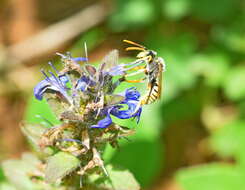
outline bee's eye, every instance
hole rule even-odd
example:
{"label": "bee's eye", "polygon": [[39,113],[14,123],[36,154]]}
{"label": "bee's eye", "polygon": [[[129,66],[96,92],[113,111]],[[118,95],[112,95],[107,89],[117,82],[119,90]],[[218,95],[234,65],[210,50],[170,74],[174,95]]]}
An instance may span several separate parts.
{"label": "bee's eye", "polygon": [[150,56],[154,57],[158,54],[154,51],[150,50],[148,53],[149,57]]}

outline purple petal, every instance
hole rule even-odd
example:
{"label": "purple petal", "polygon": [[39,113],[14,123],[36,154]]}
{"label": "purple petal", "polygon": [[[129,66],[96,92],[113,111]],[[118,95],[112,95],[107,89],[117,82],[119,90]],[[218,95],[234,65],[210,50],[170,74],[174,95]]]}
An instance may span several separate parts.
{"label": "purple petal", "polygon": [[78,89],[84,92],[87,88],[89,86],[94,86],[95,84],[95,82],[91,80],[88,76],[83,76],[77,81],[76,85],[76,89]]}
{"label": "purple petal", "polygon": [[65,75],[62,75],[58,76],[58,77],[64,86],[67,85],[65,84],[69,82],[69,81],[68,77]]}
{"label": "purple petal", "polygon": [[84,57],[75,57],[77,58],[72,58],[70,59],[76,62],[81,62],[88,61],[88,58]]}
{"label": "purple petal", "polygon": [[76,62],[84,61],[88,61],[88,58],[84,57],[77,57],[75,58],[71,57],[70,53],[67,52],[67,55],[66,55],[59,53],[55,53],[60,56],[61,56],[61,58],[65,59],[69,59]]}
{"label": "purple petal", "polygon": [[[128,119],[134,117],[138,118],[137,119],[137,124],[139,121],[142,110],[142,108],[143,107],[139,106],[139,102],[140,94],[136,89],[137,88],[132,87],[132,88],[127,89],[124,94],[124,95],[126,99],[120,103],[121,105],[119,105],[114,106],[112,110],[111,109],[111,114],[117,117],[117,118],[124,119]],[[127,105],[128,109],[124,110],[122,110],[122,105]]]}
{"label": "purple petal", "polygon": [[50,78],[46,73],[42,71],[46,78],[37,84],[34,89],[34,95],[38,100],[42,100],[43,96],[44,93],[48,90],[52,90],[56,92],[58,92],[69,102],[71,102],[69,97],[66,91],[67,89],[65,85],[68,81],[68,80],[65,75],[60,76],[57,78],[54,74],[50,72],[51,74]]}
{"label": "purple petal", "polygon": [[117,117],[117,118],[124,119],[128,119],[134,117],[136,117],[137,115],[138,119],[139,119],[141,112],[142,108],[140,107],[137,111],[136,109],[139,102],[140,101],[130,100],[126,100],[121,104],[124,104],[128,106],[128,109],[124,110],[122,110],[116,106],[112,109],[111,114]]}
{"label": "purple petal", "polygon": [[44,80],[40,82],[34,87],[34,95],[36,99],[41,100],[42,100],[43,96],[43,92],[49,85],[46,80]]}
{"label": "purple petal", "polygon": [[139,100],[140,97],[140,93],[137,91],[135,87],[134,87],[127,89],[125,94],[125,98],[128,100]]}
{"label": "purple petal", "polygon": [[109,110],[105,118],[99,121],[96,125],[92,125],[91,128],[105,128],[111,125],[112,124],[112,120],[109,112],[110,112]]}
{"label": "purple petal", "polygon": [[121,64],[111,67],[107,72],[112,76],[117,76],[124,75],[126,71],[130,70],[130,69],[134,68],[139,65],[143,63],[145,61],[140,61],[136,62],[133,62],[125,64]]}

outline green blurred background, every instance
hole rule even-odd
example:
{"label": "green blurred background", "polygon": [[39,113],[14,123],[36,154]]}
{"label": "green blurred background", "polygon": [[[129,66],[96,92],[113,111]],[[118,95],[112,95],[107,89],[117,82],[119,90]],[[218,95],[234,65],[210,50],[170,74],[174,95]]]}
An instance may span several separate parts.
{"label": "green blurred background", "polygon": [[[124,52],[126,45],[122,43],[122,39],[129,39],[145,45],[149,48],[154,50],[166,60],[167,70],[163,75],[163,99],[159,102],[145,107],[139,126],[132,121],[124,121],[124,125],[137,128],[137,133],[128,141],[122,140],[120,150],[114,150],[108,147],[104,157],[107,163],[111,162],[128,168],[133,173],[144,189],[159,190],[224,190],[245,189],[245,82],[245,1],[241,0],[122,0],[108,1],[82,0],[0,0],[0,139],[0,161],[12,157],[17,157],[24,151],[28,151],[28,145],[20,132],[19,125],[22,120],[35,123],[42,121],[34,116],[39,114],[53,121],[58,122],[51,114],[46,103],[33,100],[32,89],[41,78],[40,68],[47,68],[47,60],[57,62],[57,58],[54,53],[70,51],[75,56],[84,56],[83,43],[87,41],[89,52],[89,58],[92,63],[98,63],[101,58],[112,49],[120,49],[121,62],[125,62],[135,56],[134,52]],[[86,8],[95,5],[104,7],[106,15],[97,23],[83,31],[74,25],[56,34],[63,42],[51,50],[46,46],[47,51],[41,52],[36,56],[24,45],[17,47],[32,37],[52,27],[57,23],[65,24],[66,19],[86,10]],[[64,34],[78,30],[77,34],[69,39],[63,39]],[[43,48],[43,44],[32,41],[36,51]],[[5,180],[0,169],[0,183]],[[136,85],[142,92],[145,85]],[[92,17],[86,20],[86,24],[94,21]],[[6,190],[2,184],[0,190]],[[44,38],[51,43],[52,39]],[[85,22],[81,17],[80,23]]]}

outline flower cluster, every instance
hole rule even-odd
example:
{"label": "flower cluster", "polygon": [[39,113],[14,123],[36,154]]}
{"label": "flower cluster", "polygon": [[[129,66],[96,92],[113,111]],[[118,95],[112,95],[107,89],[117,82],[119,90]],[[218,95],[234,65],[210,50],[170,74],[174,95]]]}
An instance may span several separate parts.
{"label": "flower cluster", "polygon": [[113,122],[112,116],[121,119],[137,118],[137,122],[139,122],[142,109],[139,105],[140,98],[140,94],[134,87],[126,89],[123,92],[115,93],[116,88],[124,81],[124,77],[127,71],[133,67],[133,63],[123,64],[118,64],[118,51],[114,50],[105,56],[98,68],[88,64],[88,58],[79,57],[75,58],[68,54],[58,54],[61,58],[63,69],[59,71],[55,68],[53,64],[49,63],[53,71],[43,72],[45,79],[38,83],[34,89],[34,94],[37,100],[41,100],[45,98],[56,115],[62,122],[60,125],[51,127],[43,133],[39,143],[42,148],[51,147],[64,152],[68,152],[82,160],[81,165],[77,172],[79,175],[84,176],[88,172],[97,167],[106,174],[103,162],[100,155],[106,143],[110,143],[113,147],[118,146],[117,139],[132,134],[133,130],[119,125]]}

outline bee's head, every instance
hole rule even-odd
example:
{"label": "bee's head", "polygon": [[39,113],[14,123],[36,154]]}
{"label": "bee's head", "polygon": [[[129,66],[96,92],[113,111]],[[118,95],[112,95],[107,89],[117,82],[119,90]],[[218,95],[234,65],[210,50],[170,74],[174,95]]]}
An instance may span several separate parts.
{"label": "bee's head", "polygon": [[147,51],[143,51],[138,54],[137,57],[137,58],[141,59],[139,58],[149,57],[147,56],[151,57],[151,59],[156,57],[157,55],[157,53],[155,51],[151,50],[145,50]]}
{"label": "bee's head", "polygon": [[150,56],[154,58],[158,55],[157,54],[155,51],[151,50],[148,51],[148,56]]}

